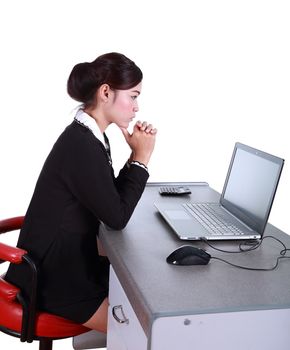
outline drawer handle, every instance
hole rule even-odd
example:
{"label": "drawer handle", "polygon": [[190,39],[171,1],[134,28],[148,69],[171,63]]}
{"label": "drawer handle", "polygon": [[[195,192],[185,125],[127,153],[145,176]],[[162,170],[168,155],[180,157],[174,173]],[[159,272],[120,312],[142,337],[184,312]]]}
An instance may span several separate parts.
{"label": "drawer handle", "polygon": [[[126,317],[123,310],[122,305],[117,305],[112,308],[112,314],[116,321],[121,324],[129,324],[129,319],[127,318]],[[120,310],[122,317],[122,319],[117,316],[117,310]]]}

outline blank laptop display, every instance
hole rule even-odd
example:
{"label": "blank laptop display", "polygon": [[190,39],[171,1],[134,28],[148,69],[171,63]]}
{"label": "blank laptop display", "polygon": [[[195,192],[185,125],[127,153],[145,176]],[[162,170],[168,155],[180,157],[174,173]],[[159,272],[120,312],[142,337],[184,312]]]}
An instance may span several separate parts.
{"label": "blank laptop display", "polygon": [[234,149],[228,171],[219,203],[196,203],[192,201],[179,204],[171,202],[168,198],[166,202],[155,203],[155,206],[163,217],[180,239],[189,240],[198,240],[202,239],[215,240],[260,239],[264,232],[270,213],[284,163],[284,160],[280,158],[240,143],[236,143]]}

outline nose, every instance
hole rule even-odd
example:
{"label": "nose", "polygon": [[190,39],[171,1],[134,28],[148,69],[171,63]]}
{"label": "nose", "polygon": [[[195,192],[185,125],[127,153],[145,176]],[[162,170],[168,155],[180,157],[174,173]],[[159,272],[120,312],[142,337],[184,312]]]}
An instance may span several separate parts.
{"label": "nose", "polygon": [[139,108],[138,103],[135,99],[133,108],[134,112],[138,112],[139,110]]}

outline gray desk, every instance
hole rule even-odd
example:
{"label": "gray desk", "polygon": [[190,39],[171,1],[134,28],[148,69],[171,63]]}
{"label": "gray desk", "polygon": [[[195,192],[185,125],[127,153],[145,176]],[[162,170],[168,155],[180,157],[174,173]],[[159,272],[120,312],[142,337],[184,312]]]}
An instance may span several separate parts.
{"label": "gray desk", "polygon": [[[182,244],[193,244],[206,250],[213,256],[217,256],[237,264],[254,267],[272,267],[276,261],[276,257],[282,248],[278,244],[266,239],[261,247],[255,251],[241,254],[228,254],[214,251],[202,242],[185,242],[178,239],[156,211],[153,203],[159,201],[169,201],[182,202],[186,200],[195,201],[218,201],[220,195],[205,183],[185,183],[191,187],[192,193],[190,197],[175,198],[161,197],[158,193],[159,183],[149,183],[127,227],[122,231],[113,231],[102,227],[100,237],[112,265],[148,339],[148,350],[151,342],[153,324],[157,319],[191,315],[223,315],[231,313],[235,315],[246,315],[248,311],[267,311],[267,314],[261,314],[257,320],[266,315],[272,317],[269,310],[282,310],[283,323],[279,322],[280,314],[273,314],[277,319],[276,325],[280,328],[284,326],[290,330],[290,259],[283,259],[275,271],[267,272],[240,270],[213,259],[207,266],[176,266],[168,265],[165,260],[169,253]],[[290,248],[290,237],[273,226],[268,224],[265,235],[273,235],[281,240]],[[227,249],[237,249],[237,243],[231,242],[215,242],[216,246]],[[271,335],[283,338],[283,342],[290,340],[283,329]],[[241,339],[248,336],[242,328],[238,333]],[[257,333],[263,331],[257,323],[256,328]],[[223,330],[226,336],[228,330]],[[277,346],[281,340],[277,339]],[[267,334],[261,336],[268,338]],[[261,348],[266,349],[265,344]],[[253,349],[258,349],[256,345]]]}

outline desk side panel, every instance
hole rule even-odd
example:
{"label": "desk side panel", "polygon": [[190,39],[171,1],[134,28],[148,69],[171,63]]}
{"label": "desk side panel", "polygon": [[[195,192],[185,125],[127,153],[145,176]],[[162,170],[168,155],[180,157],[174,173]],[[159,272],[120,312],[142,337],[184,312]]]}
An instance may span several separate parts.
{"label": "desk side panel", "polygon": [[159,349],[174,350],[178,349],[187,350],[197,349],[210,350],[214,349],[233,350],[257,350],[261,349],[265,350],[282,349],[290,343],[290,309],[282,309],[278,310],[268,310],[210,314],[190,315],[184,316],[159,318],[153,323],[150,350],[161,350]]}

